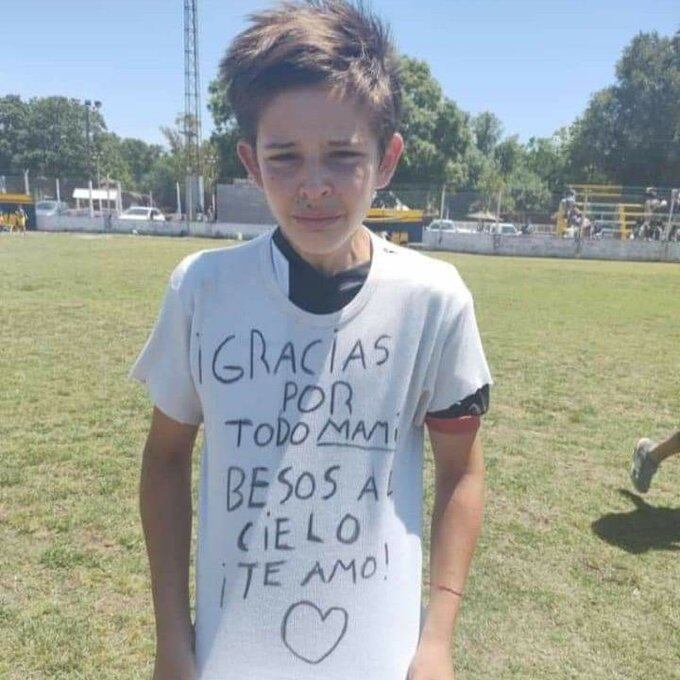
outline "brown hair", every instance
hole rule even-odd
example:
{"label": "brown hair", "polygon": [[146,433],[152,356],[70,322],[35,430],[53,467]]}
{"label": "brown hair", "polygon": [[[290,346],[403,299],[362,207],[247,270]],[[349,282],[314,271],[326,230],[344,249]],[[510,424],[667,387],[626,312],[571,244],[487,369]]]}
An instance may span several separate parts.
{"label": "brown hair", "polygon": [[399,125],[401,110],[401,86],[398,69],[399,63],[386,26],[365,8],[362,0],[299,0],[282,2],[272,9],[250,15],[252,25],[235,38],[220,65],[220,76],[228,86],[228,98],[234,110],[242,135],[254,146],[259,118],[264,107],[278,94],[291,88],[326,83],[342,96],[353,96],[369,110],[381,157],[389,140]]}

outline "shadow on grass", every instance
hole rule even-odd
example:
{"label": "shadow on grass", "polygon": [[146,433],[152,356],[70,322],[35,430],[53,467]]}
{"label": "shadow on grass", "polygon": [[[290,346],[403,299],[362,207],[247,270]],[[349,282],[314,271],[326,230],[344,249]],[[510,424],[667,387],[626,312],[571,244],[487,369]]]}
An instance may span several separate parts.
{"label": "shadow on grass", "polygon": [[638,554],[653,550],[669,550],[680,551],[680,508],[659,508],[651,506],[638,495],[619,488],[619,493],[631,500],[636,509],[626,513],[614,513],[605,515],[591,524],[594,533],[607,542],[634,554]]}

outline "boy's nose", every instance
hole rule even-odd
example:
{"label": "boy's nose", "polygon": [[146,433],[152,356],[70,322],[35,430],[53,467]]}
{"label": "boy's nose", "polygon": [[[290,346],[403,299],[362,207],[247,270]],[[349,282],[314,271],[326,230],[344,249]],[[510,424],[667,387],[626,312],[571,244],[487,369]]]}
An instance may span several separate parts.
{"label": "boy's nose", "polygon": [[313,201],[330,195],[331,191],[330,184],[321,178],[310,178],[301,183],[299,190],[300,197],[306,200]]}

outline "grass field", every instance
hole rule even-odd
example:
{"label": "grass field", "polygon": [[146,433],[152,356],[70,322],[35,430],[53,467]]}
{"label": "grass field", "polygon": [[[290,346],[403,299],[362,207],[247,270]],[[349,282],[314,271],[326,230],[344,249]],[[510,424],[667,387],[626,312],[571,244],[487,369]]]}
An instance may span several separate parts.
{"label": "grass field", "polygon": [[[627,473],[631,447],[637,436],[663,437],[680,424],[680,269],[679,265],[498,258],[450,254],[475,296],[479,325],[496,384],[483,432],[488,478],[487,513],[455,639],[457,678],[655,678],[680,678],[680,456],[662,467],[644,500],[632,492]],[[139,466],[151,409],[145,389],[125,378],[155,319],[167,276],[182,256],[195,250],[224,246],[224,242],[192,239],[28,233],[0,239],[0,678],[150,678],[154,629],[145,550],[138,509]],[[430,512],[432,468],[428,451],[426,502]]]}

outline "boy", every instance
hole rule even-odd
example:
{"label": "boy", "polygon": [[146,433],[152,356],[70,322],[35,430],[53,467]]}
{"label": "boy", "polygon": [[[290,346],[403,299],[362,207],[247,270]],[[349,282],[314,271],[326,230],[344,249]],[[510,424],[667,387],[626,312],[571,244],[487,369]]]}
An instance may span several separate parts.
{"label": "boy", "polygon": [[[454,267],[383,241],[361,225],[376,190],[388,186],[404,147],[397,130],[401,100],[396,58],[383,25],[369,13],[343,0],[292,2],[253,16],[251,26],[234,40],[221,66],[243,137],[236,150],[253,180],[263,189],[278,229],[237,247],[200,251],[185,258],[172,273],[155,327],[130,374],[147,385],[155,406],[143,461],[140,501],[150,563],[157,634],[155,678],[290,680],[452,680],[451,637],[482,515],[483,465],[477,429],[487,406],[491,379],[477,329],[472,298]],[[431,557],[431,596],[426,617],[421,608],[422,444],[427,422],[436,462],[436,488]],[[197,555],[195,645],[192,638],[187,581],[191,524],[190,457],[199,423],[204,423]]]}

